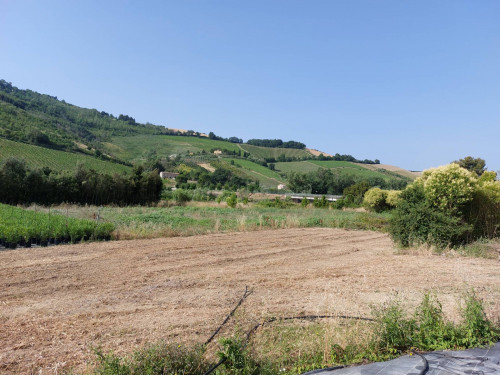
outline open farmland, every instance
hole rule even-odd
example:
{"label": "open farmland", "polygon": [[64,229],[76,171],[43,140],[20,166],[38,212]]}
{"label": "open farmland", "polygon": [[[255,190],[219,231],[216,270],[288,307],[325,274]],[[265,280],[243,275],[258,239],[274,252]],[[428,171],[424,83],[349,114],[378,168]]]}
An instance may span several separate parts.
{"label": "open farmland", "polygon": [[109,152],[120,159],[137,162],[146,160],[147,153],[154,150],[159,158],[169,157],[170,155],[191,152],[197,153],[203,151],[209,152],[215,148],[226,149],[239,152],[240,148],[234,143],[210,139],[187,136],[153,135],[135,135],[137,136],[119,137],[114,137],[111,143],[104,144]]}
{"label": "open farmland", "polygon": [[[458,316],[456,302],[465,290],[474,287],[485,302],[488,314],[494,319],[500,308],[500,265],[497,260],[437,256],[424,253],[417,255],[397,255],[388,236],[377,232],[362,232],[323,228],[313,228],[218,234],[191,237],[93,243],[34,250],[28,249],[0,253],[0,373],[63,373],[64,369],[74,368],[83,372],[93,357],[90,347],[100,345],[105,349],[125,354],[149,342],[165,339],[181,342],[204,341],[222,321],[238,300],[247,285],[255,291],[244,303],[238,319],[247,324],[258,322],[267,317],[303,314],[339,314],[369,316],[372,304],[379,305],[398,293],[409,306],[416,306],[424,291],[434,290],[442,303],[445,312],[452,320]],[[233,328],[229,325],[221,335],[229,335]]]}
{"label": "open farmland", "polygon": [[[299,171],[302,173],[312,172],[321,168],[326,169],[330,169],[341,174],[355,176],[364,179],[374,177],[378,177],[387,180],[393,178],[408,178],[408,176],[403,173],[399,173],[398,171],[391,171],[380,168],[370,168],[371,164],[363,164],[344,161],[333,161],[305,160],[307,161],[291,162],[282,162],[276,163],[276,170],[286,173]],[[407,174],[411,172],[406,171]]]}
{"label": "open farmland", "polygon": [[249,153],[254,157],[259,159],[272,158],[277,159],[280,155],[284,155],[287,157],[294,157],[298,158],[307,157],[311,157],[311,153],[303,149],[283,148],[276,148],[256,146],[247,144],[239,144],[240,148]]}
{"label": "open farmland", "polygon": [[76,165],[80,164],[90,169],[94,169],[99,172],[106,173],[116,173],[129,172],[133,169],[127,166],[107,161],[100,160],[90,156],[82,154],[78,154],[55,150],[33,145],[16,142],[0,138],[0,161],[10,157],[15,157],[24,159],[29,167],[34,168],[39,168],[48,167],[54,170],[60,171],[67,170],[73,171]]}
{"label": "open farmland", "polygon": [[277,172],[273,171],[268,168],[261,165],[245,159],[239,159],[225,158],[222,160],[233,161],[236,167],[240,168],[248,178],[259,181],[261,186],[265,188],[276,188],[278,184],[285,183],[285,181]]}

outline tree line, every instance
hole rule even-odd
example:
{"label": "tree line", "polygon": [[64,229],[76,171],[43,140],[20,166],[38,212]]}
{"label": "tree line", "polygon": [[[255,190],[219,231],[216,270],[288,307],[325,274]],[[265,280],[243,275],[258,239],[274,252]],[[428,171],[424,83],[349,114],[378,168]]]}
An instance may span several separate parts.
{"label": "tree line", "polygon": [[249,139],[246,144],[257,146],[275,148],[286,148],[303,149],[307,146],[303,143],[291,140],[284,143],[281,139]]}
{"label": "tree line", "polygon": [[73,172],[54,172],[50,168],[34,169],[27,167],[24,160],[15,158],[6,159],[0,169],[0,201],[9,204],[26,204],[35,203],[45,205],[57,204],[67,202],[81,204],[92,204],[96,205],[107,204],[127,205],[132,204],[144,205],[159,201],[163,187],[161,179],[156,171],[144,172],[143,167],[136,167],[132,174],[110,174],[99,173],[94,170],[78,165]]}
{"label": "tree line", "polygon": [[367,187],[376,186],[386,189],[402,189],[407,185],[410,180],[406,178],[397,179],[393,178],[386,180],[380,177],[372,177],[362,178],[350,175],[339,174],[329,169],[319,169],[315,171],[307,173],[302,173],[292,172],[287,175],[287,185],[290,190],[299,193],[326,194],[343,194],[344,190],[349,187],[363,181],[366,183]]}

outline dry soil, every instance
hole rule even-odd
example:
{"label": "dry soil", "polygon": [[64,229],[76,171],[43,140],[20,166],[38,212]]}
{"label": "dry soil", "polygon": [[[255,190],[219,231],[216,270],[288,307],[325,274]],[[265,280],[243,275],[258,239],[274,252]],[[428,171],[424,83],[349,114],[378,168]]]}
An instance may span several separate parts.
{"label": "dry soil", "polygon": [[434,290],[443,303],[445,312],[453,319],[457,316],[456,301],[467,288],[474,287],[485,301],[490,315],[498,312],[500,297],[500,263],[496,260],[438,256],[425,253],[413,255],[397,255],[387,235],[374,232],[315,228],[207,235],[194,237],[108,242],[0,252],[0,373],[22,373],[53,374],[72,367],[83,372],[93,358],[91,347],[99,345],[123,354],[150,342],[165,339],[181,342],[205,340],[234,306],[247,285],[255,291],[242,305],[243,320],[258,321],[269,316],[324,313],[369,316],[371,304],[380,304],[397,294],[411,306],[416,305],[425,290]]}

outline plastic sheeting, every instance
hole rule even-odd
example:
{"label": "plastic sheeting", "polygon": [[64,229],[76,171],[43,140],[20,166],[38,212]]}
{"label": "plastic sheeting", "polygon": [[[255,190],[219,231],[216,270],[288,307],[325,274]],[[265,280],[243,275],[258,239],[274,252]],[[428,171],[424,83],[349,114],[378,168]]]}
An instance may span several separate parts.
{"label": "plastic sheeting", "polygon": [[317,370],[306,373],[308,375],[370,375],[374,374],[387,375],[446,375],[450,374],[457,375],[469,375],[500,374],[500,342],[491,347],[472,349],[461,351],[437,351],[421,355],[409,355],[385,362],[379,362],[360,366],[337,369],[336,368]]}

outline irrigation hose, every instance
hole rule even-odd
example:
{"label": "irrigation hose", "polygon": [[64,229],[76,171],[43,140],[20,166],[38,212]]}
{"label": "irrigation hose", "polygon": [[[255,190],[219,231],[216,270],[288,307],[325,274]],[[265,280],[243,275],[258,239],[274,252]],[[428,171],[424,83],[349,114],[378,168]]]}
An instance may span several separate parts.
{"label": "irrigation hose", "polygon": [[234,314],[237,309],[249,295],[253,293],[253,291],[249,291],[247,286],[246,285],[245,290],[245,291],[243,295],[237,304],[233,309],[227,316],[220,326],[219,326],[205,343],[205,346],[211,342],[219,332],[225,324],[229,321],[230,317]]}
{"label": "irrigation hose", "polygon": [[[259,327],[278,321],[295,320],[306,320],[329,319],[345,319],[367,321],[374,321],[374,319],[362,317],[342,315],[306,315],[304,316],[297,316],[283,317],[279,318],[275,317],[270,318],[262,322],[257,324],[247,332],[242,349],[245,349],[249,342],[252,334],[256,332]],[[220,326],[219,326],[205,343],[205,346],[211,342],[233,315],[237,309],[253,291],[249,291],[247,285],[243,295],[237,304],[233,309],[226,317]],[[207,371],[203,375],[209,375],[227,360],[227,356],[221,360]],[[331,371],[343,368],[346,366],[337,366],[311,371],[307,374],[313,374],[322,371]],[[421,356],[426,364],[426,371],[420,374],[423,375],[427,372],[428,366],[426,358]]]}
{"label": "irrigation hose", "polygon": [[424,368],[420,371],[418,375],[425,375],[428,371],[429,369],[429,365],[427,360],[424,356],[424,355],[420,353],[413,350],[412,349],[412,354],[418,355],[422,360],[424,364]]}

